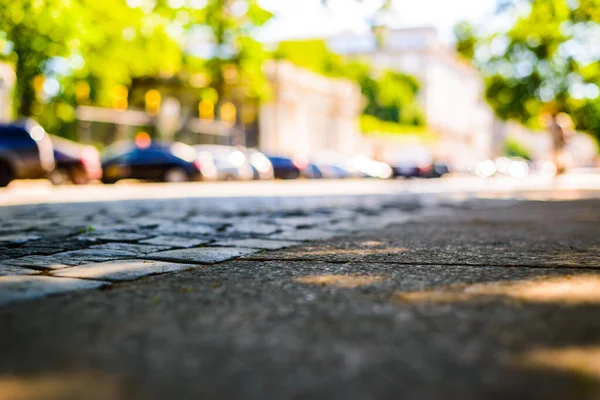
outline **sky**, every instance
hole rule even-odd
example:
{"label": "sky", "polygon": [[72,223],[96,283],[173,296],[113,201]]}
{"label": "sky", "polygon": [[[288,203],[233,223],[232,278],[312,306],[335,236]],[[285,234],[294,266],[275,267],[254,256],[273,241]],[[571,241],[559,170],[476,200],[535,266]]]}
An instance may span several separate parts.
{"label": "sky", "polygon": [[[327,36],[344,31],[365,31],[367,27],[365,20],[365,15],[371,15],[378,7],[380,0],[363,0],[359,2],[355,0],[329,0],[330,4],[327,8],[323,6],[321,0],[259,0],[261,5],[276,14],[276,18],[265,27],[260,34],[261,39],[268,42],[292,38],[319,37]],[[390,23],[393,27],[420,26],[432,26],[437,29],[443,41],[449,43],[453,41],[452,26],[462,20],[468,20],[480,24],[493,15],[497,0],[394,0],[394,16]]]}

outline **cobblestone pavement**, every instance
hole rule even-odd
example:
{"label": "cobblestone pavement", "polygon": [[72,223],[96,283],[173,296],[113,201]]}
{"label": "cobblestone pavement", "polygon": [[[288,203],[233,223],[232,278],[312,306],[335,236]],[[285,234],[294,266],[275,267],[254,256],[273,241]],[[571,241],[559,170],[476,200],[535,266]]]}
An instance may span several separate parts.
{"label": "cobblestone pavement", "polygon": [[[36,184],[2,190],[0,203],[19,201],[35,203],[0,207],[0,305],[43,296],[91,288],[105,288],[117,282],[134,280],[145,276],[195,268],[265,251],[292,247],[308,241],[320,241],[355,232],[375,230],[428,213],[445,211],[444,205],[456,204],[479,195],[513,198],[593,197],[600,187],[600,180],[595,175],[575,174],[554,182],[535,177],[528,181],[493,180],[488,182],[472,178],[403,182],[381,181],[298,182],[293,185],[283,182],[217,184],[147,185],[128,185],[54,188]],[[70,196],[86,201],[81,203],[52,203]],[[104,201],[113,196],[118,200],[93,202],[96,196]],[[46,204],[39,204],[45,197],[50,201]]]}
{"label": "cobblestone pavement", "polygon": [[425,209],[422,200],[415,196],[350,196],[346,197],[327,196],[323,197],[141,200],[97,203],[27,205],[0,207],[0,304],[82,289],[107,287],[117,282],[133,280],[150,275],[191,269],[269,250],[281,249],[298,245],[305,241],[323,240],[361,230],[377,229],[406,219]]}
{"label": "cobblestone pavement", "polygon": [[[83,205],[22,207],[1,211],[10,222],[2,225],[4,272],[0,292],[5,299],[0,311],[0,399],[266,399],[544,399],[600,399],[600,200],[563,201],[449,200],[427,197],[382,197],[220,200],[218,204],[195,200],[168,202],[121,202]],[[60,296],[39,296],[69,291]]]}

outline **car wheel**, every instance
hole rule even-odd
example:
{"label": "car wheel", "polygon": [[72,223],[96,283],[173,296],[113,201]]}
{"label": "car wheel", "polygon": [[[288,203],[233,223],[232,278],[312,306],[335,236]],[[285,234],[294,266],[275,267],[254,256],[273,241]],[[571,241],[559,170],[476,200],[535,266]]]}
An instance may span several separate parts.
{"label": "car wheel", "polygon": [[176,183],[179,182],[185,182],[189,180],[189,178],[186,172],[180,168],[171,168],[165,172],[163,179],[164,182]]}
{"label": "car wheel", "polygon": [[76,185],[83,185],[89,183],[89,179],[87,174],[84,168],[83,168],[79,166],[74,168],[70,171],[70,180]]}
{"label": "car wheel", "polygon": [[53,185],[61,185],[66,183],[69,179],[69,175],[68,171],[63,168],[59,168],[52,171],[49,175],[49,179]]}
{"label": "car wheel", "polygon": [[14,176],[12,170],[8,164],[4,162],[0,162],[0,187],[6,187],[14,178]]}

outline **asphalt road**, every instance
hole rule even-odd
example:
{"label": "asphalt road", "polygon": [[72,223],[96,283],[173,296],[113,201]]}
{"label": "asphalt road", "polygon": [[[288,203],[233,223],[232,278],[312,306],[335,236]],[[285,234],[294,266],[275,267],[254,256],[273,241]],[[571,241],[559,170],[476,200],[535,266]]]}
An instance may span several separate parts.
{"label": "asphalt road", "polygon": [[600,174],[576,173],[556,178],[539,176],[531,176],[524,179],[517,179],[506,177],[484,179],[472,176],[461,176],[423,180],[315,180],[231,182],[205,183],[143,183],[131,181],[125,181],[112,185],[95,184],[80,186],[67,185],[63,186],[52,186],[48,181],[15,181],[8,188],[0,189],[0,206],[27,204],[52,203],[78,203],[106,201],[197,198],[300,197],[329,196],[359,196],[421,194],[434,194],[459,198],[476,197],[485,198],[570,199],[588,197],[585,193],[600,189]]}

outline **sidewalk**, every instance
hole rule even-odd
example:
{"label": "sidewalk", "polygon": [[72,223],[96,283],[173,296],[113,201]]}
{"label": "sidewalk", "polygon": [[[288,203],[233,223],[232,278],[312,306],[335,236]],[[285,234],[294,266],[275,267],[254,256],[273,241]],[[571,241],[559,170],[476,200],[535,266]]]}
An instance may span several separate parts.
{"label": "sidewalk", "polygon": [[[90,268],[64,265],[46,273],[93,284],[104,280],[111,283],[100,290],[89,290],[7,304],[0,309],[0,399],[169,399],[228,398],[275,399],[299,398],[338,399],[600,399],[600,200],[549,202],[481,200],[442,204],[432,213],[410,203],[392,205],[378,215],[366,206],[357,214],[339,209],[335,220],[321,208],[320,214],[279,216],[297,229],[266,233],[269,225],[250,221],[246,230],[262,229],[269,238],[237,236],[236,247],[224,239],[221,248],[238,249],[237,260],[219,262],[193,250],[168,250],[168,239],[154,240],[155,253],[138,254],[142,263],[157,263],[158,272],[191,268],[185,271],[124,282],[121,268],[111,277],[107,269]],[[135,236],[112,237],[121,242],[97,250],[132,251],[145,239]],[[82,236],[111,238],[99,225],[93,231],[67,235],[67,250]],[[383,221],[394,216],[398,224],[375,230]],[[24,255],[16,253],[0,262],[9,265]],[[320,240],[300,244],[300,231],[311,232],[305,238]],[[192,232],[177,240],[191,240],[199,234]],[[129,234],[143,236],[147,226]],[[347,234],[327,239],[333,231]],[[233,225],[243,234],[244,225]]]}

